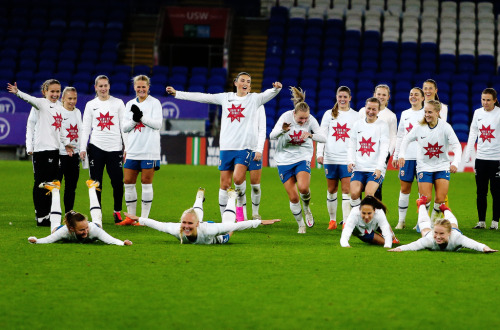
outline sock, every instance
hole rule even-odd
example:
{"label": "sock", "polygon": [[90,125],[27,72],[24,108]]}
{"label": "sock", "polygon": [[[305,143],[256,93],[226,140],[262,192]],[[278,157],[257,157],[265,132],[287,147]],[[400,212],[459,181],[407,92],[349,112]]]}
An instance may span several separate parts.
{"label": "sock", "polygon": [[432,228],[431,227],[431,224],[428,212],[425,206],[423,205],[422,205],[419,207],[418,218],[417,226],[418,224],[420,231],[427,228],[428,229]]}
{"label": "sock", "polygon": [[305,225],[305,223],[302,216],[302,211],[300,203],[294,203],[290,202],[290,209],[293,215],[297,222],[299,227],[304,227]]}
{"label": "sock", "polygon": [[127,208],[127,213],[134,215],[136,215],[137,197],[136,185],[134,184],[124,184],[125,192],[125,200]]}
{"label": "sock", "polygon": [[92,188],[89,188],[90,212],[92,221],[102,227],[102,214],[101,207],[99,203],[97,195],[96,190],[93,186]]}
{"label": "sock", "polygon": [[204,211],[203,210],[203,202],[204,198],[196,198],[194,204],[193,203],[193,208],[198,217],[198,219],[200,223],[203,222]]}
{"label": "sock", "polygon": [[55,188],[51,190],[51,204],[50,215],[51,233],[59,226],[61,225],[61,212],[60,197],[60,193],[59,189]]}
{"label": "sock", "polygon": [[237,193],[237,205],[235,206],[243,206],[245,202],[246,196],[245,197],[246,189],[246,181],[242,182],[244,183],[239,184],[235,184],[235,189]]}
{"label": "sock", "polygon": [[234,198],[229,198],[226,191],[227,204],[224,211],[223,210],[222,219],[222,223],[234,223],[236,220],[236,213],[235,209],[236,205],[235,200]]}
{"label": "sock", "polygon": [[401,192],[400,191],[399,198],[398,206],[399,210],[399,222],[405,222],[405,220],[408,208],[410,194],[405,194]]}
{"label": "sock", "polygon": [[142,184],[142,194],[141,213],[141,217],[145,218],[149,218],[149,215],[152,203],[154,193],[153,192],[153,188],[152,184]]}
{"label": "sock", "polygon": [[441,212],[439,208],[439,206],[442,204],[438,203],[434,203],[434,206],[432,211],[431,214],[430,220],[432,224],[434,223],[439,216]]}
{"label": "sock", "polygon": [[228,197],[227,190],[219,189],[219,202],[221,218],[223,217],[223,214],[225,209],[228,202]]}
{"label": "sock", "polygon": [[261,188],[260,184],[252,184],[251,186],[252,190],[251,191],[252,211],[252,215],[258,215],[259,213],[259,209],[261,198]]}
{"label": "sock", "polygon": [[353,208],[360,205],[361,201],[361,198],[354,199],[354,201],[351,197],[350,202],[351,208]]}
{"label": "sock", "polygon": [[338,204],[337,197],[337,192],[336,192],[332,194],[327,191],[327,208],[329,215],[329,219],[332,220],[336,220],[337,204]]}
{"label": "sock", "polygon": [[449,220],[451,224],[455,224],[458,228],[458,223],[457,219],[454,215],[450,210],[445,210],[444,213],[444,219],[445,219]]}
{"label": "sock", "polygon": [[309,190],[306,194],[304,194],[300,193],[300,197],[302,201],[303,205],[303,208],[305,212],[308,211],[310,211],[309,206],[310,201],[311,197],[311,194]]}
{"label": "sock", "polygon": [[344,194],[343,192],[342,197],[342,213],[344,224],[347,219],[349,215],[351,210],[350,199],[350,194]]}

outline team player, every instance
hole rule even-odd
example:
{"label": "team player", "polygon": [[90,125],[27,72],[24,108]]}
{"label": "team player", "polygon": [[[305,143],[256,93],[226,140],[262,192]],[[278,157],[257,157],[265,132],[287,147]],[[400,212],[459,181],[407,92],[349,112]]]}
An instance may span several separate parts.
{"label": "team player", "polygon": [[[7,83],[7,90],[12,93],[31,104],[36,111],[35,118],[30,121],[34,125],[34,129],[27,128],[34,132],[32,140],[33,142],[33,166],[35,186],[39,186],[42,182],[58,180],[59,174],[59,155],[60,137],[62,121],[62,108],[58,101],[61,94],[61,83],[55,79],[51,79],[46,81],[42,86],[44,98],[37,98],[22,92],[18,88],[16,83],[13,84]],[[49,211],[50,213],[50,196],[46,196],[44,192],[39,189],[33,189],[33,197],[37,221],[37,226],[50,226]]]}
{"label": "team player", "polygon": [[[122,221],[121,214],[123,194],[124,189],[123,184],[123,150],[126,139],[123,130],[123,118],[125,106],[122,100],[114,97],[109,94],[110,88],[109,78],[103,75],[98,75],[95,80],[95,89],[97,97],[87,103],[85,109],[83,119],[83,127],[80,142],[80,156],[83,161],[88,154],[90,177],[94,180],[100,183],[100,189],[102,189],[102,179],[105,166],[113,188],[114,210],[113,216],[115,223]],[[101,203],[101,191],[97,191],[99,203]]]}
{"label": "team player", "polygon": [[[397,138],[397,118],[395,114],[387,107],[390,96],[390,87],[385,84],[376,85],[373,97],[375,97],[379,100],[381,105],[380,108],[381,109],[378,114],[378,118],[386,122],[388,126],[390,142],[389,147],[388,153],[386,156],[386,165],[389,161],[390,155],[392,155],[395,149]],[[380,185],[375,193],[375,197],[382,201],[382,181]],[[360,116],[362,119],[366,118],[366,113],[365,108],[361,108],[359,112]]]}
{"label": "team player", "polygon": [[[310,115],[310,110],[308,105],[305,101],[305,92],[291,86],[292,100],[294,104],[294,110],[287,111],[281,116],[270,134],[270,139],[278,139],[274,158],[277,164],[279,175],[290,200],[290,209],[296,220],[299,227],[298,234],[306,234],[306,227],[304,222],[300,200],[302,201],[307,226],[311,228],[314,224],[314,219],[309,206],[311,197],[310,186],[311,161],[313,156],[313,140],[319,142],[326,143],[326,138],[317,121],[314,117]],[[300,194],[300,199],[297,190],[297,188]]]}
{"label": "team player", "polygon": [[383,181],[386,169],[386,160],[388,153],[390,142],[388,124],[377,117],[382,105],[377,97],[367,99],[364,109],[366,117],[355,122],[352,129],[352,134],[348,144],[347,153],[348,171],[352,173],[350,185],[350,190],[351,198],[350,203],[353,208],[360,205],[361,199],[361,194],[364,190],[366,196],[374,196],[379,186]]}
{"label": "team player", "polygon": [[477,193],[477,197],[476,202],[479,221],[474,228],[481,229],[486,227],[485,222],[487,206],[487,198],[488,184],[490,184],[490,189],[493,201],[493,219],[491,223],[490,229],[497,230],[500,216],[500,141],[498,135],[500,131],[500,110],[497,98],[497,92],[492,88],[486,88],[481,95],[482,108],[477,109],[474,114],[471,124],[465,156],[465,160],[469,161],[474,150],[474,145],[477,139],[477,151],[475,163],[475,174]]}
{"label": "team player", "polygon": [[351,211],[347,219],[341,236],[340,243],[341,247],[350,247],[349,242],[351,235],[354,235],[364,242],[376,245],[382,245],[386,248],[391,248],[393,243],[392,236],[392,231],[390,226],[386,217],[386,206],[375,197],[369,195],[362,200],[359,206],[354,207]]}
{"label": "team player", "polygon": [[42,244],[53,243],[61,240],[66,241],[82,243],[88,243],[97,240],[99,240],[107,244],[122,245],[132,245],[132,242],[128,240],[122,241],[112,237],[102,229],[102,216],[100,206],[97,198],[96,191],[99,183],[89,179],[86,183],[89,188],[90,205],[92,220],[89,224],[86,216],[72,210],[66,213],[64,220],[65,225],[61,225],[60,188],[60,182],[58,181],[41,183],[40,187],[48,190],[52,200],[51,205],[51,220],[52,226],[51,235],[38,239],[32,236],[27,239],[31,243]]}
{"label": "team player", "polygon": [[149,94],[150,82],[149,76],[139,75],[133,78],[134,89],[136,93],[136,98],[127,102],[125,111],[123,129],[125,133],[128,133],[126,147],[126,161],[124,165],[124,176],[125,200],[127,207],[127,213],[136,215],[137,198],[136,183],[139,173],[141,173],[142,194],[141,217],[148,219],[153,198],[153,178],[156,170],[160,169],[160,130],[162,126],[163,116],[162,107],[160,101]]}
{"label": "team player", "polygon": [[337,89],[336,96],[336,102],[333,108],[324,113],[321,123],[321,128],[326,134],[326,143],[317,143],[317,160],[319,164],[323,164],[327,181],[327,208],[330,218],[328,229],[333,230],[337,228],[336,216],[338,200],[337,195],[339,181],[341,182],[342,200],[342,218],[344,223],[350,212],[350,174],[347,168],[347,148],[354,124],[359,118],[359,114],[350,107],[351,95],[351,91],[347,86],[342,86]]}
{"label": "team player", "polygon": [[197,193],[193,207],[184,211],[181,217],[180,223],[161,222],[150,219],[127,214],[127,218],[123,221],[131,223],[137,221],[142,225],[167,233],[179,239],[181,244],[223,244],[228,242],[234,231],[239,231],[251,228],[256,228],[260,225],[269,225],[280,221],[279,219],[269,220],[252,220],[241,222],[235,222],[236,218],[235,211],[235,201],[237,194],[232,188],[228,188],[228,201],[222,216],[222,223],[203,222],[203,211],[204,189],[200,188]]}
{"label": "team player", "polygon": [[219,167],[220,177],[219,201],[221,216],[227,204],[227,190],[231,185],[233,179],[238,195],[237,206],[242,207],[245,199],[246,183],[245,178],[251,155],[257,136],[255,128],[258,124],[258,108],[276,96],[280,91],[282,86],[280,82],[274,82],[272,88],[260,93],[250,93],[251,85],[251,76],[245,72],[240,72],[234,80],[237,92],[213,94],[183,92],[174,90],[170,85],[166,89],[167,93],[178,99],[195,101],[205,103],[222,105],[220,142],[220,162]]}
{"label": "team player", "polygon": [[[419,192],[420,196],[425,196],[430,201],[432,194],[432,187],[435,186],[435,193],[434,206],[431,217],[433,222],[441,212],[440,206],[445,202],[445,198],[448,193],[450,173],[456,173],[458,168],[462,153],[461,145],[455,133],[449,124],[439,118],[441,102],[434,100],[427,101],[424,108],[425,115],[420,124],[414,127],[403,139],[401,145],[401,150],[407,150],[410,143],[416,141],[418,145],[417,148],[417,169]],[[405,157],[399,157],[398,162],[400,168],[405,167]],[[450,165],[449,151],[453,151],[454,158]]]}
{"label": "team player", "polygon": [[399,154],[401,153],[405,159],[405,166],[399,169],[399,176],[401,188],[398,201],[399,217],[398,223],[395,229],[401,229],[405,228],[405,220],[408,208],[410,195],[413,181],[417,174],[416,169],[417,146],[418,145],[416,141],[411,142],[406,150],[401,150],[401,144],[404,136],[414,128],[419,125],[419,122],[424,118],[424,93],[419,87],[415,87],[410,90],[409,99],[411,106],[411,108],[402,112],[400,122],[398,128],[396,148],[393,157],[392,165],[397,168]]}
{"label": "team player", "polygon": [[434,251],[456,251],[462,248],[467,248],[486,253],[491,253],[499,251],[494,250],[484,244],[478,242],[463,235],[458,228],[457,219],[446,205],[442,204],[440,207],[444,214],[445,219],[440,219],[435,222],[433,230],[431,227],[431,220],[426,208],[427,198],[424,196],[417,200],[418,214],[418,225],[421,231],[422,238],[409,244],[400,246],[396,248],[387,250],[391,252],[416,251],[426,249]]}
{"label": "team player", "polygon": [[[262,170],[262,158],[266,137],[266,118],[264,106],[259,107],[257,134],[258,138],[256,147],[253,150],[250,163],[247,171],[250,173],[251,191],[252,213],[252,220],[258,220],[262,219],[259,212],[261,197],[261,185],[260,187]],[[247,220],[246,209],[246,197],[242,207],[236,207],[236,217],[237,221]]]}
{"label": "team player", "polygon": [[62,94],[62,111],[61,141],[59,150],[60,158],[60,181],[64,177],[65,182],[64,197],[64,207],[66,213],[74,208],[75,194],[79,177],[80,167],[79,146],[79,132],[82,126],[82,116],[80,110],[76,108],[77,98],[77,90],[73,87],[65,87]]}
{"label": "team player", "polygon": [[442,103],[439,100],[437,84],[433,79],[428,79],[424,81],[422,88],[424,92],[425,100],[425,102],[432,100],[436,100],[436,101],[440,102],[441,105],[440,117],[443,121],[447,121],[448,111],[448,107],[446,104]]}

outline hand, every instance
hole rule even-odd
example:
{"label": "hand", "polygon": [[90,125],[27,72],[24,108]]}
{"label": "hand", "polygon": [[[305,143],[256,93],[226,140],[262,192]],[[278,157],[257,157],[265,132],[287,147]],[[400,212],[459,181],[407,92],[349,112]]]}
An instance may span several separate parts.
{"label": "hand", "polygon": [[67,151],[68,156],[72,157],[74,153],[74,146],[70,145],[66,145],[65,147],[66,153]]}
{"label": "hand", "polygon": [[27,153],[28,155],[32,155],[34,153],[32,151],[28,151]]}
{"label": "hand", "polygon": [[133,244],[130,240],[124,240],[124,245],[129,246]]}
{"label": "hand", "polygon": [[381,175],[381,171],[377,169],[376,169],[374,173],[373,174],[375,178],[375,179],[379,179]]}
{"label": "hand", "polygon": [[395,168],[399,167],[398,166],[398,160],[397,159],[393,159],[392,162],[392,166]]}
{"label": "hand", "polygon": [[124,215],[132,220],[137,221],[139,220],[139,217],[135,215],[129,214],[125,212],[124,211]]}
{"label": "hand", "polygon": [[171,95],[175,97],[176,95],[176,91],[173,87],[169,86],[167,86],[166,89],[167,94]]}
{"label": "hand", "polygon": [[387,250],[389,252],[402,252],[402,250],[398,247],[399,248],[395,248]]}
{"label": "hand", "polygon": [[142,117],[143,117],[143,113],[137,105],[133,104],[131,107],[131,111],[133,112],[133,120],[136,122],[140,122]]}
{"label": "hand", "polygon": [[312,134],[308,132],[304,131],[303,131],[301,135],[301,139],[305,142],[306,139],[311,138],[312,138]]}
{"label": "hand", "polygon": [[356,164],[350,163],[352,164],[348,164],[348,172],[351,173],[353,172],[355,165]]}
{"label": "hand", "polygon": [[270,220],[261,220],[261,225],[270,225],[281,221],[281,219],[274,219]]}
{"label": "hand", "polygon": [[85,160],[86,156],[86,151],[82,151],[81,150],[80,155],[81,160]]}
{"label": "hand", "polygon": [[284,132],[288,132],[290,130],[291,124],[292,123],[283,123],[282,129]]}
{"label": "hand", "polygon": [[491,253],[498,252],[498,250],[491,249],[490,247],[486,246],[485,246],[483,250],[484,253]]}
{"label": "hand", "polygon": [[37,242],[37,238],[35,237],[29,237],[28,240],[30,243],[36,243]]}
{"label": "hand", "polygon": [[256,161],[260,161],[262,158],[262,153],[258,152],[255,152],[255,156],[253,160]]}
{"label": "hand", "polygon": [[9,83],[7,83],[7,89],[10,93],[17,94],[19,90],[18,91],[17,84],[15,81],[13,86]]}
{"label": "hand", "polygon": [[282,88],[282,84],[279,82],[274,82],[273,85],[273,87],[278,89]]}
{"label": "hand", "polygon": [[319,156],[318,158],[317,156],[317,161],[318,163],[323,165],[324,159],[324,157],[323,156]]}
{"label": "hand", "polygon": [[450,168],[450,172],[452,173],[456,173],[458,169],[457,168],[455,165],[451,165]]}
{"label": "hand", "polygon": [[399,158],[398,160],[398,164],[400,168],[404,167],[405,163],[405,159],[403,158]]}

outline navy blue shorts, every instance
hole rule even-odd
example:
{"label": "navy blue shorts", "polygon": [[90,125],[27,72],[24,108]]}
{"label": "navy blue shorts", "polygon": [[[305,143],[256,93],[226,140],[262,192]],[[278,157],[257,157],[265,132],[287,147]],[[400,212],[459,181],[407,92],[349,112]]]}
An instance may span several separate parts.
{"label": "navy blue shorts", "polygon": [[449,181],[450,179],[450,172],[448,169],[447,171],[429,172],[419,172],[418,175],[418,182],[427,183],[433,183],[438,179],[445,179]]}
{"label": "navy blue shorts", "polygon": [[376,180],[373,172],[366,172],[354,171],[351,177],[351,182],[354,181],[359,181],[364,185],[362,186],[366,186],[367,183],[371,181],[375,182],[381,185],[384,179],[382,175],[377,179]]}
{"label": "navy blue shorts", "polygon": [[303,171],[308,173],[310,174],[311,172],[310,161],[301,161],[299,162],[294,164],[288,165],[278,165],[278,170],[281,181],[284,183],[290,179],[291,177],[295,177],[298,173]]}
{"label": "navy blue shorts", "polygon": [[349,173],[347,165],[333,164],[325,164],[324,166],[325,174],[326,178],[336,180],[351,176],[351,173]]}
{"label": "navy blue shorts", "polygon": [[256,161],[254,160],[255,156],[255,152],[252,152],[251,157],[250,163],[248,167],[248,171],[261,170],[262,168],[262,157],[260,161]]}
{"label": "navy blue shorts", "polygon": [[140,171],[143,169],[150,169],[154,168],[155,170],[159,170],[160,168],[160,160],[136,160],[126,159],[124,166],[124,168],[129,169]]}
{"label": "navy blue shorts", "polygon": [[241,164],[248,167],[251,159],[252,151],[248,149],[243,150],[221,150],[220,153],[219,168],[218,166],[219,171],[234,171],[235,165],[237,164]]}
{"label": "navy blue shorts", "polygon": [[406,160],[404,165],[399,171],[399,179],[402,181],[409,182],[413,182],[417,175],[416,168],[416,160]]}

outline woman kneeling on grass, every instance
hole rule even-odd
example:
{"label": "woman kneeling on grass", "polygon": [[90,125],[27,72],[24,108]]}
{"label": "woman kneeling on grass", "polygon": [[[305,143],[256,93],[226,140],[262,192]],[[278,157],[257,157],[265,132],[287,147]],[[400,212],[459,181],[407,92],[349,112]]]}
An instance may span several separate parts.
{"label": "woman kneeling on grass", "polygon": [[[353,208],[350,213],[346,221],[345,227],[342,232],[340,243],[342,247],[350,247],[349,240],[352,234],[356,236],[362,241],[376,245],[382,245],[387,248],[391,248],[393,243],[393,233],[386,217],[386,206],[374,196],[368,195],[362,200],[360,205]],[[379,234],[380,231],[383,235]]]}
{"label": "woman kneeling on grass", "polygon": [[434,224],[434,228],[431,230],[431,221],[426,206],[428,201],[425,195],[417,200],[418,214],[418,225],[421,231],[422,238],[412,243],[395,248],[387,251],[393,252],[416,251],[426,249],[434,251],[457,251],[463,247],[486,253],[491,253],[499,251],[494,250],[484,244],[478,242],[463,235],[458,228],[457,220],[449,208],[445,204],[441,204],[440,208],[444,215],[444,219],[437,220]]}
{"label": "woman kneeling on grass", "polygon": [[44,182],[38,187],[47,189],[52,196],[52,200],[50,214],[50,222],[53,227],[49,236],[38,239],[32,236],[28,238],[28,242],[39,244],[53,243],[61,240],[73,242],[87,243],[99,240],[107,244],[122,245],[132,245],[132,242],[128,240],[122,241],[111,236],[102,229],[102,215],[100,205],[96,193],[96,188],[98,190],[99,182],[91,180],[86,181],[89,190],[90,204],[90,211],[93,222],[88,222],[87,217],[80,213],[72,210],[66,213],[64,219],[65,225],[53,226],[61,223],[60,188],[60,181],[48,182]]}
{"label": "woman kneeling on grass", "polygon": [[161,222],[150,219],[134,216],[136,215],[126,214],[127,218],[123,221],[133,224],[138,221],[140,225],[144,225],[169,234],[180,240],[181,244],[185,243],[192,244],[223,244],[228,242],[233,232],[257,227],[260,225],[269,225],[280,221],[280,219],[268,220],[251,220],[235,223],[236,219],[235,206],[237,195],[236,190],[228,188],[228,202],[222,216],[222,223],[203,222],[203,211],[204,189],[200,188],[197,193],[195,202],[192,208],[185,210],[182,215],[180,223]]}

